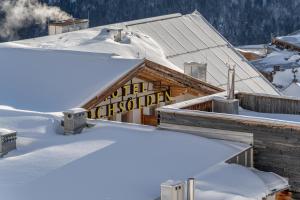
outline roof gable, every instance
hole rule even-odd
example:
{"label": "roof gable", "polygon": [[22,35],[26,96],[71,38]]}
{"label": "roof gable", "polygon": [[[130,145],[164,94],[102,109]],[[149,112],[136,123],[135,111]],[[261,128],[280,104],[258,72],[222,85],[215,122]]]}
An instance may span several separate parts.
{"label": "roof gable", "polygon": [[208,95],[223,91],[223,90],[219,88],[179,72],[162,65],[156,63],[152,61],[146,59],[137,66],[126,73],[121,77],[117,80],[116,80],[103,90],[102,90],[93,98],[82,105],[85,109],[90,109],[96,106],[103,101],[108,97],[115,91],[124,86],[127,82],[136,77],[140,78],[144,80],[153,81],[161,81],[162,84],[169,85],[174,85],[182,87],[188,87],[192,92],[200,94],[204,94]]}

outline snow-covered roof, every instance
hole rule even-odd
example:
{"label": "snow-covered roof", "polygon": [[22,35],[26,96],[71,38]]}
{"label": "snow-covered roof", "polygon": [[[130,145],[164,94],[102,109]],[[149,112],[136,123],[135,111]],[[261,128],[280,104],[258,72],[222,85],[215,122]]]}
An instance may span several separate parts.
{"label": "snow-covered roof", "polygon": [[227,68],[226,63],[232,64],[236,64],[236,86],[239,91],[263,93],[274,94],[278,94],[274,87],[242,57],[234,50],[228,41],[219,34],[197,11],[192,14],[185,15],[163,19],[143,22],[131,23],[125,24],[129,30],[138,31],[148,35],[160,45],[167,59],[183,70],[184,63],[194,61],[194,62],[207,63],[208,67],[207,81],[213,85],[223,87],[225,90],[227,82]]}
{"label": "snow-covered roof", "polygon": [[0,136],[2,135],[13,134],[11,133],[15,133],[17,132],[12,130],[1,128],[0,129]]}
{"label": "snow-covered roof", "polygon": [[[280,71],[277,71],[273,76],[273,82],[275,85],[282,86],[283,89],[287,88],[293,81],[294,77],[293,70],[292,68],[284,68]],[[300,80],[300,72],[296,73],[296,77],[299,81]],[[296,68],[294,69],[300,70],[299,66],[298,68]],[[298,94],[296,94],[291,95],[294,96]]]}
{"label": "snow-covered roof", "polygon": [[[261,199],[277,191],[288,187],[288,181],[285,179],[273,173],[269,173],[263,172],[253,169],[248,169],[238,165],[230,165],[222,163],[203,172],[196,176],[196,180],[198,180],[196,186],[196,199],[202,199],[209,200],[207,199],[220,200],[233,200],[231,199],[248,200]],[[210,188],[215,188],[213,190]]]}
{"label": "snow-covered roof", "polygon": [[[263,180],[246,168],[238,166],[225,164],[224,161],[250,147],[243,144],[207,139],[189,134],[160,130],[153,127],[104,121],[93,121],[97,124],[95,128],[85,130],[82,134],[70,136],[55,134],[59,129],[59,116],[42,113],[28,112],[4,107],[0,107],[0,126],[6,128],[17,130],[19,134],[17,142],[18,148],[1,160],[0,171],[0,189],[2,198],[12,200],[34,200],[71,199],[75,200],[84,199],[106,199],[117,200],[122,199],[141,200],[156,199],[160,194],[160,184],[169,179],[182,180],[195,175],[200,185],[200,191],[210,192],[215,191],[215,195],[211,195],[205,200],[218,200],[217,192],[225,193],[231,197],[242,196],[249,200],[269,193],[269,189]],[[282,179],[277,177],[277,181]]]}
{"label": "snow-covered roof", "polygon": [[264,113],[252,111],[241,108],[239,108],[239,115],[242,117],[248,117],[252,119],[261,120],[263,120],[267,122],[267,120],[271,120],[274,124],[279,122],[279,123],[294,124],[300,124],[300,115],[288,114],[269,113]]}
{"label": "snow-covered roof", "polygon": [[299,32],[296,32],[290,35],[277,37],[277,39],[281,40],[294,45],[300,47],[300,36]]}
{"label": "snow-covered roof", "polygon": [[74,114],[79,113],[86,112],[86,109],[80,108],[74,108],[70,109],[62,113],[67,114],[69,113]]}
{"label": "snow-covered roof", "polygon": [[293,51],[281,50],[276,49],[276,51],[274,51],[271,53],[270,53],[265,57],[261,59],[253,61],[252,62],[258,69],[263,71],[270,72],[274,69],[274,66],[279,66],[283,69],[288,69],[294,67],[300,67],[300,57],[298,53]]}
{"label": "snow-covered roof", "polygon": [[[173,68],[182,72],[184,63],[193,61],[203,63],[204,62],[208,64],[207,82],[211,84],[225,89],[227,81],[227,70],[226,63],[232,64],[236,64],[236,86],[238,90],[245,92],[251,92],[273,94],[278,95],[277,90],[241,56],[236,52],[229,42],[220,35],[198,12],[195,12],[187,15],[176,14],[144,19],[99,27],[57,35],[19,41],[10,44],[15,44],[41,48],[60,49],[106,53],[113,53],[128,58],[145,57],[156,62]],[[117,43],[107,37],[102,30],[110,27],[123,27],[126,34],[125,38],[121,43]]]}
{"label": "snow-covered roof", "polygon": [[12,106],[21,109],[44,111],[61,111],[79,106],[94,97],[102,89],[110,85],[121,76],[142,62],[142,60],[136,59],[129,59],[117,58],[110,54],[106,54],[83,52],[53,50],[33,49],[11,48],[4,47],[0,49],[0,58],[1,62],[0,69],[0,104]]}
{"label": "snow-covered roof", "polygon": [[283,94],[287,96],[292,96],[300,98],[300,83],[298,82],[292,82],[287,88],[282,91]]}

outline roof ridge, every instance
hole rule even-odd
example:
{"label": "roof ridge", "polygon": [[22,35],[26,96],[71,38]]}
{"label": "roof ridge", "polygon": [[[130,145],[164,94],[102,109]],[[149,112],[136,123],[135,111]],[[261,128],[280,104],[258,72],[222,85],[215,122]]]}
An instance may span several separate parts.
{"label": "roof ridge", "polygon": [[122,23],[126,26],[132,26],[134,25],[147,23],[152,22],[163,20],[167,20],[168,19],[181,17],[183,15],[180,13],[176,13],[172,14],[164,15],[152,17],[140,19],[126,22],[124,22]]}

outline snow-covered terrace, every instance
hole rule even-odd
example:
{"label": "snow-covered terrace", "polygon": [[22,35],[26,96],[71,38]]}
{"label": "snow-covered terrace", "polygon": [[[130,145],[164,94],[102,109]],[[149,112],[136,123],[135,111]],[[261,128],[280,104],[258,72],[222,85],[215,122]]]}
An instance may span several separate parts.
{"label": "snow-covered terrace", "polygon": [[[181,131],[185,130],[190,133],[196,135],[210,138],[246,142],[253,142],[254,154],[254,166],[259,169],[266,171],[272,171],[284,177],[288,177],[291,184],[291,189],[295,192],[299,190],[298,184],[300,180],[298,178],[300,167],[298,163],[300,153],[298,149],[300,136],[300,98],[256,94],[236,93],[237,98],[240,102],[239,114],[233,114],[213,112],[213,101],[222,99],[224,101],[226,93],[220,93],[215,95],[198,98],[184,102],[163,107],[158,109],[159,121],[159,127],[171,130]],[[292,175],[291,171],[295,172]]]}
{"label": "snow-covered terrace", "polygon": [[87,199],[91,200],[104,199],[153,200],[160,196],[160,184],[168,179],[183,180],[194,175],[197,179],[197,199],[213,200],[239,198],[245,200],[260,198],[270,194],[272,190],[276,189],[287,186],[287,181],[273,174],[264,174],[236,165],[231,165],[224,163],[229,158],[250,147],[244,144],[213,140],[177,132],[160,130],[153,127],[104,121],[93,121],[97,127],[84,131],[81,135],[65,136],[57,134],[60,130],[59,125],[60,113],[54,114],[17,110],[2,106],[0,110],[0,127],[18,130],[18,149],[10,153],[0,160],[0,184],[1,198],[12,200],[36,200],[71,199],[76,200]]}

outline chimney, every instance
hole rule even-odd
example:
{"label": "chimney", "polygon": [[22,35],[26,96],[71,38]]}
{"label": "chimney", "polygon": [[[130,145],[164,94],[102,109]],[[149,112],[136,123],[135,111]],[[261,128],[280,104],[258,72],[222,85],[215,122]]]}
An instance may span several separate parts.
{"label": "chimney", "polygon": [[188,62],[187,62],[185,62],[184,65],[184,73],[195,78],[200,80],[206,82],[207,78],[207,63]]}
{"label": "chimney", "polygon": [[64,116],[63,127],[64,125],[64,135],[73,134],[81,133],[83,129],[83,128],[87,127],[87,119],[86,110],[82,108],[76,108],[63,112]]}
{"label": "chimney", "polygon": [[184,200],[184,182],[180,181],[174,181],[170,180],[161,184],[161,200]]}
{"label": "chimney", "polygon": [[235,99],[235,66],[227,65],[228,67],[228,71],[227,90],[227,98],[219,97],[214,97],[212,103],[212,112],[221,113],[234,114],[238,114],[239,112],[239,100],[237,99]]}
{"label": "chimney", "polygon": [[122,40],[122,33],[123,29],[121,28],[116,28],[114,29],[114,28],[110,30],[112,31],[114,35],[113,35],[115,43],[116,42],[121,42]]}
{"label": "chimney", "polygon": [[195,182],[194,178],[189,178],[187,181],[187,200],[194,200],[195,198]]}
{"label": "chimney", "polygon": [[12,130],[4,129],[0,129],[0,157],[2,157],[9,152],[15,149],[16,149],[17,132]]}

